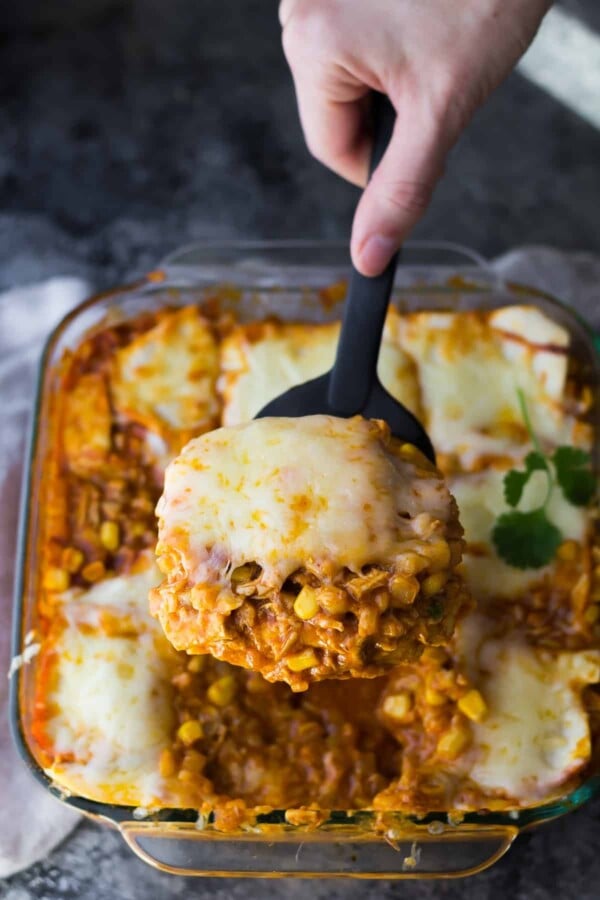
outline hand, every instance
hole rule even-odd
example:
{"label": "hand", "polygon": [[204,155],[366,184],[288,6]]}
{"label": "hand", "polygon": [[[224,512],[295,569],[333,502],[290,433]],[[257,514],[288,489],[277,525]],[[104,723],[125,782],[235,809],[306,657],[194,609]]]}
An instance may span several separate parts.
{"label": "hand", "polygon": [[354,219],[351,244],[353,262],[364,275],[378,275],[427,208],[436,183],[443,171],[447,154],[474,113],[511,70],[527,48],[551,2],[547,0],[329,0],[282,0],[279,8],[284,50],[293,74],[303,130],[311,153],[334,171],[357,185],[365,185],[370,151],[369,120],[369,93],[371,88],[388,94],[397,112],[395,131],[385,156],[363,194]]}

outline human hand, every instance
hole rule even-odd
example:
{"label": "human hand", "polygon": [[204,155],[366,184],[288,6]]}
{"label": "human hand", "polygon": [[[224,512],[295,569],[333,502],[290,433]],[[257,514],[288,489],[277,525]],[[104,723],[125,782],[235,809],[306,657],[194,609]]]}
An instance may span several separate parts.
{"label": "human hand", "polygon": [[353,223],[351,249],[354,265],[365,275],[379,274],[428,206],[436,183],[443,172],[446,156],[475,111],[508,74],[530,44],[552,0],[368,0],[281,0],[279,11],[283,32],[283,47],[293,75],[304,134],[311,153],[328,167],[357,185],[366,185],[370,149],[369,116],[369,92],[373,89],[388,94],[398,116],[392,139],[383,159],[361,197]]}

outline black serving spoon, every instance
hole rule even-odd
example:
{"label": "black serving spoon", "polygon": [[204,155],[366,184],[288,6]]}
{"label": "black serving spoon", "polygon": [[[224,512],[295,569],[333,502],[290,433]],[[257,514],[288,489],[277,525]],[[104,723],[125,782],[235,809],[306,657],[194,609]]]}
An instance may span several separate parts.
{"label": "black serving spoon", "polygon": [[[389,304],[398,258],[397,253],[378,277],[365,277],[352,267],[348,295],[345,302],[342,326],[333,368],[324,375],[292,388],[266,405],[255,417],[297,417],[318,414],[327,414],[341,417],[362,416],[386,421],[395,437],[415,445],[434,463],[435,455],[431,442],[424,428],[410,411],[391,396],[381,384],[377,375],[377,363],[386,315]],[[382,158],[391,137],[395,120],[395,111],[387,97],[379,93],[373,93],[373,115],[374,137],[369,174],[370,178]]]}

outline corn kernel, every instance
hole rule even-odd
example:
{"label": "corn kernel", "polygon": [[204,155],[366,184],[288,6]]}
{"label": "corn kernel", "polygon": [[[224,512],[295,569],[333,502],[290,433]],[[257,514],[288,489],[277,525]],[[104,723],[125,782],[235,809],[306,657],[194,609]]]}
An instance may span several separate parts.
{"label": "corn kernel", "polygon": [[446,703],[448,698],[444,694],[437,690],[431,687],[427,686],[425,690],[424,698],[426,703],[431,706],[440,706]]}
{"label": "corn kernel", "polygon": [[100,561],[95,561],[86,565],[82,570],[82,575],[85,580],[91,583],[95,582],[101,579],[105,572],[104,564]]}
{"label": "corn kernel", "polygon": [[419,453],[415,445],[410,443],[404,443],[399,447],[399,451],[401,455],[408,458],[413,457]]}
{"label": "corn kernel", "polygon": [[82,551],[74,547],[67,547],[62,551],[61,558],[62,567],[72,574],[77,572],[83,563],[84,559],[84,555]]}
{"label": "corn kernel", "polygon": [[558,558],[564,561],[576,561],[578,554],[578,545],[576,541],[572,540],[566,540],[561,543],[558,548],[556,554]]}
{"label": "corn kernel", "polygon": [[295,600],[293,609],[296,615],[303,620],[309,620],[320,610],[316,590],[308,585],[304,585]]}
{"label": "corn kernel", "polygon": [[69,587],[70,581],[69,573],[65,570],[60,568],[52,567],[45,572],[43,580],[43,585],[46,590],[51,591],[64,591]]}
{"label": "corn kernel", "polygon": [[412,708],[412,698],[410,693],[406,691],[402,691],[395,694],[389,695],[384,701],[382,708],[384,714],[398,721],[404,720],[408,715]]}
{"label": "corn kernel", "polygon": [[313,649],[308,649],[287,657],[286,662],[289,669],[293,672],[299,672],[317,665],[318,659]]}
{"label": "corn kernel", "polygon": [[379,613],[383,613],[387,611],[390,605],[390,597],[389,593],[385,590],[380,590],[375,592],[372,596],[372,600],[375,606]]}
{"label": "corn kernel", "polygon": [[183,723],[177,730],[177,736],[182,743],[186,746],[189,746],[198,740],[203,737],[203,730],[201,724],[196,720],[190,720]]}
{"label": "corn kernel", "polygon": [[204,667],[205,663],[205,657],[200,655],[195,655],[190,658],[187,664],[187,668],[189,672],[196,674],[202,671]]}
{"label": "corn kernel", "polygon": [[444,540],[440,539],[431,544],[428,550],[427,555],[430,561],[429,569],[432,573],[444,571],[449,568],[451,561],[451,549],[448,543]]}
{"label": "corn kernel", "polygon": [[195,777],[195,773],[194,773],[189,770],[181,768],[178,773],[177,779],[185,783],[189,783],[193,781]]}
{"label": "corn kernel", "polygon": [[162,777],[169,777],[175,774],[176,768],[175,759],[172,750],[166,749],[161,752],[159,760],[159,772]]}
{"label": "corn kernel", "polygon": [[110,552],[114,552],[118,549],[120,541],[120,532],[118,524],[113,521],[104,521],[100,528],[100,540],[103,547]]}
{"label": "corn kernel", "polygon": [[437,572],[426,577],[421,584],[421,591],[425,598],[429,598],[440,592],[445,585],[448,579],[448,572]]}
{"label": "corn kernel", "polygon": [[231,581],[233,585],[248,583],[256,578],[260,572],[259,567],[253,563],[248,563],[237,567],[231,572]]}
{"label": "corn kernel", "polygon": [[414,445],[409,443],[405,443],[400,446],[399,451],[400,455],[404,458],[415,462],[421,465],[426,462],[430,469],[430,465],[420,450]]}
{"label": "corn kernel", "polygon": [[378,608],[370,605],[361,607],[358,612],[358,622],[357,633],[359,637],[363,638],[368,637],[377,633],[379,625],[380,615]]}
{"label": "corn kernel", "polygon": [[402,574],[410,576],[418,573],[429,567],[429,559],[423,555],[413,551],[406,551],[396,562],[396,567]]}
{"label": "corn kernel", "polygon": [[317,595],[319,604],[323,611],[331,615],[342,615],[348,611],[350,605],[348,597],[344,591],[340,588],[329,586],[319,590]]}
{"label": "corn kernel", "polygon": [[476,689],[472,689],[459,699],[457,705],[461,712],[466,716],[473,721],[478,722],[482,721],[487,713],[487,706],[480,692]]}
{"label": "corn kernel", "polygon": [[230,675],[225,675],[212,683],[207,690],[207,697],[210,702],[216,706],[223,707],[229,704],[234,698],[236,691],[236,682],[234,676]]}
{"label": "corn kernel", "polygon": [[439,739],[437,746],[437,751],[439,755],[448,759],[454,759],[460,755],[467,747],[470,743],[471,737],[470,731],[465,723],[457,722]]}
{"label": "corn kernel", "polygon": [[413,603],[419,591],[419,582],[413,577],[400,574],[395,574],[388,585],[394,606],[408,606]]}

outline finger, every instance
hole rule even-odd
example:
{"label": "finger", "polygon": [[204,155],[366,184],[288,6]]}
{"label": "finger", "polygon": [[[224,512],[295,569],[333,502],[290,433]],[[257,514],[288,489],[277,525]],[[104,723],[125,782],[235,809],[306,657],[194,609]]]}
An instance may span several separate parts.
{"label": "finger", "polygon": [[427,209],[436,183],[443,171],[444,162],[449,143],[440,127],[432,120],[419,123],[411,112],[410,124],[403,110],[397,117],[392,138],[383,159],[373,175],[361,198],[355,214],[352,232],[351,251],[354,264],[364,275],[371,276],[380,274],[409,232]]}
{"label": "finger", "polygon": [[279,7],[278,14],[281,27],[284,28],[289,20],[292,14],[294,6],[297,4],[298,0],[281,0]]}
{"label": "finger", "polygon": [[363,186],[366,182],[371,141],[368,126],[368,99],[366,95],[347,101],[341,101],[327,97],[323,91],[306,85],[296,84],[300,118],[307,146],[313,156],[337,174],[355,184]]}

